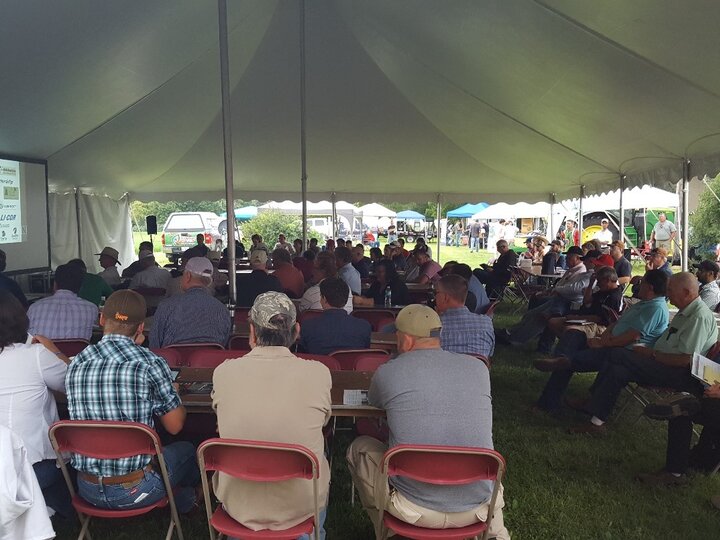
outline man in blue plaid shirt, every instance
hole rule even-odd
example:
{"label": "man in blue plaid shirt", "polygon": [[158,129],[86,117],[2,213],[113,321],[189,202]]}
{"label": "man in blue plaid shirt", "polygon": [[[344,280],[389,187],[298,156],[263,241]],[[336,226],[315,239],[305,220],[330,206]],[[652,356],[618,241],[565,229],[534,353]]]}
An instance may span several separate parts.
{"label": "man in blue plaid shirt", "polygon": [[447,351],[476,356],[482,356],[488,359],[494,354],[495,336],[491,319],[485,315],[473,313],[464,305],[468,291],[468,282],[460,275],[451,274],[442,277],[435,286],[436,309],[442,322],[442,329],[440,333],[441,348]]}
{"label": "man in blue plaid shirt", "polygon": [[[138,422],[153,427],[155,415],[170,434],[176,434],[183,428],[186,412],[172,382],[171,372],[165,360],[138,345],[144,340],[143,334],[146,305],[142,296],[130,289],[114,292],[107,300],[99,321],[104,329],[104,336],[98,344],[88,347],[74,358],[67,371],[66,380],[69,413],[72,420],[97,420]],[[160,471],[152,462],[151,455],[141,455],[119,459],[96,459],[72,454],[72,465],[78,472],[78,490],[81,497],[99,508],[127,509],[151,505],[167,495]],[[180,488],[174,491],[178,512],[188,512],[195,504],[195,489],[200,480],[194,447],[189,442],[177,442],[164,447],[163,454],[172,485]]]}

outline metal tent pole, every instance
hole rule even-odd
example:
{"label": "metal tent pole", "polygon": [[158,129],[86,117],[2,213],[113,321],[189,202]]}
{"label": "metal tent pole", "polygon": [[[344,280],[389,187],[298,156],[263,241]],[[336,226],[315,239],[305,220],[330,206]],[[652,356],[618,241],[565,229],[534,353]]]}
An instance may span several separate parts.
{"label": "metal tent pole", "polygon": [[305,1],[301,0],[300,5],[300,18],[299,22],[300,44],[300,135],[301,157],[301,180],[302,202],[302,230],[303,252],[307,247],[307,171],[306,148],[306,86],[305,28]]}
{"label": "metal tent pole", "polygon": [[585,185],[581,185],[580,188],[579,211],[578,220],[578,232],[581,246],[583,242],[582,240],[583,224],[583,200],[585,196]]}
{"label": "metal tent pole", "polygon": [[334,241],[337,237],[336,222],[337,221],[336,200],[336,193],[332,191],[331,198],[331,205],[332,233],[332,237]]}
{"label": "metal tent pole", "polygon": [[619,240],[625,243],[625,226],[624,203],[624,195],[626,175],[620,175],[620,179],[619,186],[620,184],[619,203]]}
{"label": "metal tent pole", "polygon": [[556,230],[554,220],[555,213],[556,195],[555,193],[550,193],[550,214],[548,224],[548,230],[546,234],[547,238],[551,241],[556,238]]}
{"label": "metal tent pole", "polygon": [[682,246],[681,265],[682,271],[688,271],[689,266],[688,262],[689,250],[689,193],[690,171],[690,161],[688,158],[684,158],[682,164],[683,175],[682,180]]}
{"label": "metal tent pole", "polygon": [[235,305],[237,297],[235,273],[236,265],[236,257],[235,244],[236,228],[234,206],[234,194],[231,130],[229,76],[227,18],[227,5],[226,0],[218,0],[219,48],[221,83],[221,95],[225,180],[227,217],[229,290],[229,304]]}
{"label": "metal tent pole", "polygon": [[437,253],[436,251],[437,262],[440,263],[440,254],[441,232],[441,194],[438,193],[437,196],[436,217],[437,223],[437,229],[436,233],[437,243]]}
{"label": "metal tent pole", "polygon": [[81,230],[80,203],[79,205],[80,192],[79,188],[75,188],[74,198],[75,198],[76,221],[77,235],[78,248],[77,252],[78,254],[78,258],[82,259],[81,237],[82,239]]}

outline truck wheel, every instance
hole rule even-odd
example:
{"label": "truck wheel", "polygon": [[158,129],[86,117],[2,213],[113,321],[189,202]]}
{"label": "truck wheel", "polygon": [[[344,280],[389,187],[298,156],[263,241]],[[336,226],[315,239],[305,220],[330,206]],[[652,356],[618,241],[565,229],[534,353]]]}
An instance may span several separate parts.
{"label": "truck wheel", "polygon": [[225,237],[227,234],[227,220],[222,220],[218,226],[218,232],[221,236]]}
{"label": "truck wheel", "polygon": [[410,243],[414,243],[415,241],[415,237],[411,235],[407,235],[405,238],[406,242]]}

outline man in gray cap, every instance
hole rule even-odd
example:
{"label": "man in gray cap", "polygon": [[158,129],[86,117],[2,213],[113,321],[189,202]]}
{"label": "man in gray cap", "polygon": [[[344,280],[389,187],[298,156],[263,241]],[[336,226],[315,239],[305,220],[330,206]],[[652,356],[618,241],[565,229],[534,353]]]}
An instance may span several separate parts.
{"label": "man in gray cap", "polygon": [[151,329],[150,340],[150,348],[159,348],[182,343],[217,343],[226,346],[230,335],[232,322],[228,308],[210,294],[209,287],[212,283],[213,265],[207,257],[193,257],[186,264],[181,279],[181,287],[184,293],[173,296],[162,301],[157,308]]}
{"label": "man in gray cap", "polygon": [[449,522],[458,527],[466,526],[485,519],[489,513],[493,515],[488,536],[502,540],[510,539],[503,522],[502,509],[504,505],[501,487],[494,509],[488,508],[493,487],[487,480],[462,486],[435,486],[402,477],[392,477],[392,487],[376,485],[383,456],[388,449],[403,444],[419,444],[493,448],[492,431],[492,409],[488,368],[481,360],[465,355],[445,351],[440,348],[441,319],[429,306],[414,304],[401,309],[396,319],[398,356],[379,368],[372,380],[368,396],[369,403],[386,411],[389,430],[388,444],[367,436],[358,437],[348,448],[347,457],[349,468],[363,505],[374,525],[377,538],[381,538],[381,516],[383,510],[402,520],[421,527],[441,529]]}
{"label": "man in gray cap", "polygon": [[[322,429],[331,416],[331,379],[329,370],[322,363],[300,359],[288,350],[296,341],[300,328],[296,321],[296,310],[292,301],[283,293],[267,292],[257,296],[249,314],[251,351],[241,358],[228,360],[215,369],[213,377],[213,406],[216,411],[219,437],[299,444],[311,450],[320,462],[319,500],[321,529],[325,519],[330,477],[329,464],[324,455],[324,440]],[[308,479],[259,484],[216,474],[214,478],[214,492],[229,515],[250,529],[285,529],[301,523],[314,514],[312,482]]]}

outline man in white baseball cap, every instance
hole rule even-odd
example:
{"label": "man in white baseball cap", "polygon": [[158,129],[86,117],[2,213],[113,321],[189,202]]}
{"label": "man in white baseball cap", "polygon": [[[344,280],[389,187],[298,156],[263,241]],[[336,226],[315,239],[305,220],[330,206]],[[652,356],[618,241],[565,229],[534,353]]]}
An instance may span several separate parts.
{"label": "man in white baseball cap", "polygon": [[225,346],[229,339],[231,328],[231,317],[227,307],[209,293],[209,287],[212,282],[213,266],[207,257],[193,257],[186,263],[181,280],[181,287],[184,293],[163,300],[159,305],[155,314],[150,335],[150,348],[158,348],[180,343],[216,343]]}

